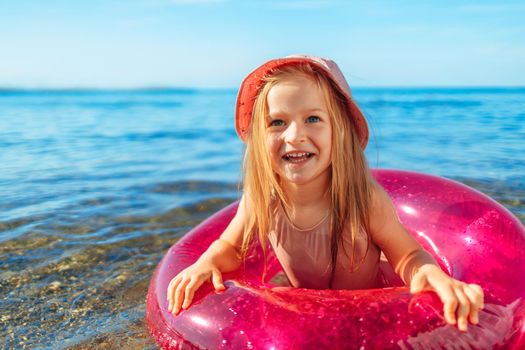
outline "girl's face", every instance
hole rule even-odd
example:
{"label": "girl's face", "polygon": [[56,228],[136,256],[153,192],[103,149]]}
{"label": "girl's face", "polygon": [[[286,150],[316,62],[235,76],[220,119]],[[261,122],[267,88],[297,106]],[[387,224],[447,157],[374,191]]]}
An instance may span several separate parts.
{"label": "girl's face", "polygon": [[268,112],[266,123],[266,144],[271,160],[273,170],[284,180],[297,185],[303,185],[316,181],[320,184],[325,184],[328,179],[331,160],[331,143],[332,125],[322,90],[312,79],[300,75],[296,75],[285,79],[275,85],[269,90],[267,98]]}

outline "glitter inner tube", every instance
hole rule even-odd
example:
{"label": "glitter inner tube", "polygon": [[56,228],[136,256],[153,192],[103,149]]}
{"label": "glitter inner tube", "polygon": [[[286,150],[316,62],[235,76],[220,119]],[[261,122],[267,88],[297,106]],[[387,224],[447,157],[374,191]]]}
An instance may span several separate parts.
{"label": "glitter inner tube", "polygon": [[268,253],[266,281],[262,281],[264,259],[260,248],[250,255],[242,269],[223,275],[226,290],[217,294],[210,283],[205,283],[196,293],[191,306],[176,316],[168,312],[166,296],[168,283],[175,275],[194,262],[223,231],[235,213],[238,203],[233,204],[215,214],[188,233],[170,249],[159,264],[151,280],[147,297],[147,323],[151,334],[162,348],[171,349],[513,349],[525,349],[525,229],[518,219],[502,206],[487,196],[458,182],[434,176],[397,170],[373,170],[373,175],[389,194],[405,227],[451,276],[462,281],[481,285],[485,294],[485,308],[480,312],[478,325],[469,324],[468,332],[464,333],[444,321],[442,303],[434,292],[426,292],[412,296],[389,266],[382,266],[383,273],[389,277],[389,287],[366,290],[314,290],[279,286],[273,281],[283,272],[273,253]]}

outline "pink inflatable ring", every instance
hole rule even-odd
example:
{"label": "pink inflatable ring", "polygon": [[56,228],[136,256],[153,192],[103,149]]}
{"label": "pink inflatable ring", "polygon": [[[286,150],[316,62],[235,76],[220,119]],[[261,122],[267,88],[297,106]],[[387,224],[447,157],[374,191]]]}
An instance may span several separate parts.
{"label": "pink inflatable ring", "polygon": [[[227,290],[216,294],[207,283],[196,293],[192,307],[175,317],[167,311],[166,291],[169,281],[184,268],[193,263],[222,232],[236,211],[237,202],[217,213],[194,229],[172,247],[159,264],[151,280],[147,298],[147,321],[150,333],[164,349],[504,349],[525,349],[525,231],[523,225],[507,210],[495,201],[475,190],[456,182],[438,177],[402,171],[374,170],[374,176],[394,200],[401,221],[409,231],[436,259],[450,275],[465,282],[481,284],[485,293],[485,309],[481,311],[479,325],[470,325],[467,333],[461,333],[456,327],[445,324],[442,314],[442,305],[436,294],[429,292],[411,296],[407,287],[399,285],[399,279],[393,276],[391,282],[395,287],[371,290],[314,290],[279,287],[269,282],[261,283],[263,260],[260,251],[253,254],[242,271],[223,275]],[[274,276],[282,269],[273,255],[268,257],[268,279]]]}

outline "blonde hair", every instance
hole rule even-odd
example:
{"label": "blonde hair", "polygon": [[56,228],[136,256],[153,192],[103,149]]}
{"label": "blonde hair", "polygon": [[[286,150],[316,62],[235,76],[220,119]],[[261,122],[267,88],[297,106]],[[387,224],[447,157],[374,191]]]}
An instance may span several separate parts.
{"label": "blonde hair", "polygon": [[[332,124],[331,183],[329,188],[332,207],[331,267],[332,271],[331,286],[337,260],[339,244],[343,247],[343,251],[348,255],[343,243],[343,236],[345,229],[350,232],[352,245],[351,270],[354,271],[355,264],[354,257],[356,249],[355,241],[359,231],[369,232],[369,217],[373,179],[370,174],[364,152],[360,145],[356,130],[345,98],[334,83],[319,69],[308,64],[288,65],[278,68],[263,80],[264,85],[260,89],[254,104],[249,135],[246,144],[243,165],[243,177],[246,206],[251,209],[246,211],[247,216],[240,256],[245,260],[257,237],[262,247],[266,261],[268,236],[273,224],[275,201],[279,200],[286,209],[290,209],[290,202],[280,182],[280,178],[272,169],[269,153],[266,146],[266,127],[268,111],[267,100],[268,93],[272,87],[290,76],[302,75],[314,81],[323,93]],[[367,233],[367,249],[359,264],[364,261],[370,245],[370,238]],[[262,279],[266,272],[266,263]]]}

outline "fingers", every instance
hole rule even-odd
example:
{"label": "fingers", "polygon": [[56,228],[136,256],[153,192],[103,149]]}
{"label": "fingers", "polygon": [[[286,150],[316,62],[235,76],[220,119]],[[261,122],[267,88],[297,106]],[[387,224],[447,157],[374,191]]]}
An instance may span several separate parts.
{"label": "fingers", "polygon": [[461,331],[466,332],[468,327],[467,317],[469,316],[470,312],[470,302],[465,294],[462,284],[455,289],[455,293],[457,297],[458,303],[457,313],[458,329]]}
{"label": "fingers", "polygon": [[174,302],[174,294],[177,287],[181,280],[181,278],[179,274],[178,276],[177,276],[171,280],[168,286],[167,293],[168,307],[168,311],[171,312]]}
{"label": "fingers", "polygon": [[225,289],[222,278],[222,274],[217,270],[213,270],[212,273],[212,282],[216,291],[220,291]]}
{"label": "fingers", "polygon": [[[184,289],[184,295],[182,305],[182,309],[187,309],[190,305],[195,293],[204,282],[208,280],[209,282],[209,278],[197,277],[192,277]],[[222,276],[219,270],[212,270],[212,280],[215,290],[219,291],[225,289],[224,285],[222,281]]]}
{"label": "fingers", "polygon": [[470,284],[466,285],[469,287],[469,292],[471,292],[473,296],[473,298],[468,297],[470,298],[472,302],[474,302],[479,309],[483,309],[484,307],[484,295],[483,290],[479,285],[475,284]]}
{"label": "fingers", "polygon": [[215,290],[220,291],[225,289],[221,272],[215,268],[211,268],[208,272],[204,271],[197,271],[189,269],[183,271],[171,280],[167,289],[168,311],[174,315],[177,315],[181,310],[189,307],[193,299],[195,293],[204,282],[209,281],[211,276]]}
{"label": "fingers", "polygon": [[187,309],[191,303],[192,300],[195,292],[202,284],[204,281],[197,278],[191,278],[185,289],[185,291],[184,300],[182,304],[182,309]]}
{"label": "fingers", "polygon": [[445,320],[449,324],[453,325],[457,323],[457,326],[460,331],[466,332],[468,328],[468,323],[469,319],[472,324],[477,324],[479,321],[479,311],[483,306],[483,291],[478,285],[472,284],[471,285],[461,282],[456,281],[449,285],[445,284],[436,288],[436,291],[440,297],[443,303]]}
{"label": "fingers", "polygon": [[479,310],[483,309],[484,305],[484,300],[483,291],[479,285],[473,284],[468,284],[463,287],[466,297],[469,299],[471,308],[470,307],[470,312],[469,319],[472,324],[477,324],[479,321]]}
{"label": "fingers", "polygon": [[172,311],[171,311],[173,315],[177,315],[179,313],[184,296],[184,292],[188,283],[190,282],[190,279],[183,279],[179,284],[176,289],[174,293],[174,301]]}
{"label": "fingers", "polygon": [[441,287],[436,290],[443,303],[444,315],[446,322],[452,325],[456,324],[456,311],[458,304],[458,300],[454,292],[453,287],[447,286],[445,287]]}
{"label": "fingers", "polygon": [[413,277],[411,283],[411,292],[416,293],[425,290],[432,290],[436,292],[440,298],[443,304],[444,315],[446,322],[452,325],[457,324],[459,331],[467,331],[469,321],[473,324],[479,323],[479,310],[483,308],[484,302],[483,290],[478,284],[468,284],[457,280],[447,275],[440,270],[430,269],[423,270],[419,270]]}

